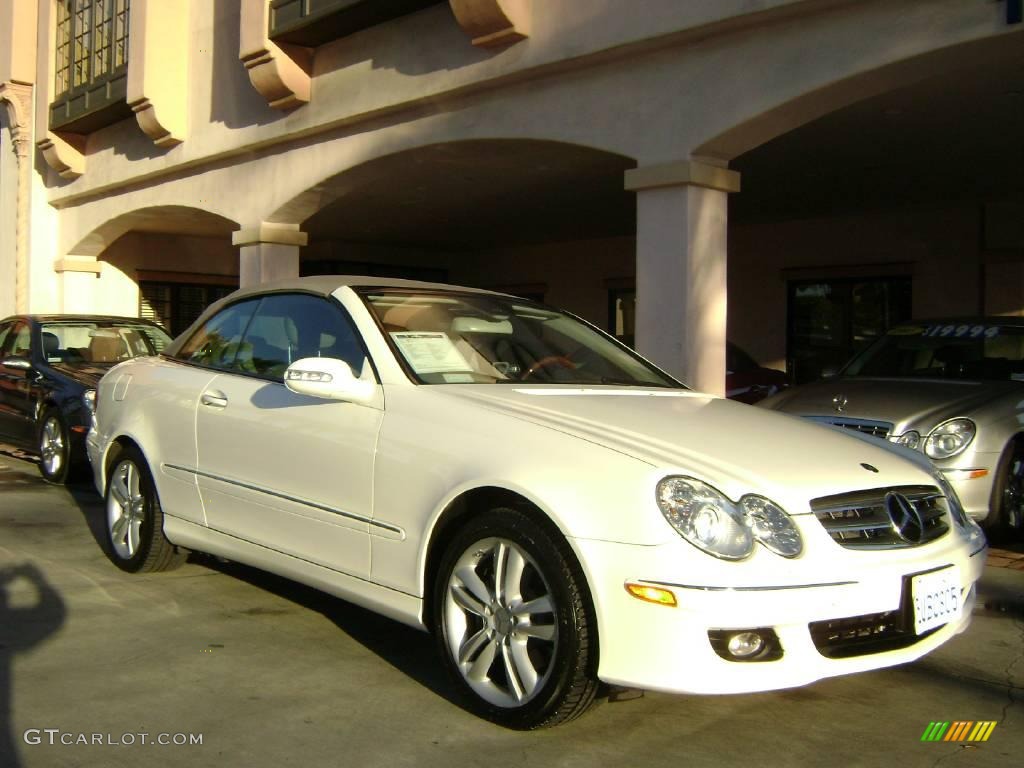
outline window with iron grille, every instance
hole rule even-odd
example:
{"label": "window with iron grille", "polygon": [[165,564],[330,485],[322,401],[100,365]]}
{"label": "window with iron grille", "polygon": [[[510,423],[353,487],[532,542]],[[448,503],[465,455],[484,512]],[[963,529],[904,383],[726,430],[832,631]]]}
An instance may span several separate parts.
{"label": "window with iron grille", "polygon": [[126,100],[127,71],[129,44],[129,0],[58,0],[57,5],[54,91],[56,100],[50,106],[50,129],[76,133],[87,133],[132,115]]}
{"label": "window with iron grille", "polygon": [[209,305],[232,292],[238,286],[232,285],[139,281],[140,294],[139,317],[159,323],[173,336],[177,336],[189,327]]}

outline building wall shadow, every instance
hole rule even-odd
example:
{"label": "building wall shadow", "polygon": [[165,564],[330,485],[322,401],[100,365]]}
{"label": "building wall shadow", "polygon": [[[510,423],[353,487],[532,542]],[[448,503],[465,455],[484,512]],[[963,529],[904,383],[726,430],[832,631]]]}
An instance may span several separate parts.
{"label": "building wall shadow", "polygon": [[[13,733],[13,716],[15,709],[13,693],[13,665],[17,655],[31,650],[57,631],[64,623],[66,613],[65,602],[33,563],[27,562],[16,565],[0,565],[0,767],[16,768],[20,765],[18,745],[21,741],[20,734]],[[38,727],[50,727],[44,723]]]}

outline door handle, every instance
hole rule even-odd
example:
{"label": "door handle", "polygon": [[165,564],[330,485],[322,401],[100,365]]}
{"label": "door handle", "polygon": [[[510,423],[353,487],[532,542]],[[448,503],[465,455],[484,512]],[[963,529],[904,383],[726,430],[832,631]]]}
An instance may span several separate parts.
{"label": "door handle", "polygon": [[219,408],[225,408],[228,404],[228,399],[224,393],[218,390],[210,390],[202,393],[200,401],[203,405]]}

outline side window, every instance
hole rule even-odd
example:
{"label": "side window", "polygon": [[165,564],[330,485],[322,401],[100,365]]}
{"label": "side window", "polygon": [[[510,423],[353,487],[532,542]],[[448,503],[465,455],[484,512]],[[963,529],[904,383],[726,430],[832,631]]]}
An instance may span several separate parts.
{"label": "side window", "polygon": [[29,324],[23,322],[19,322],[14,326],[5,342],[4,356],[31,357],[31,328]]}
{"label": "side window", "polygon": [[12,328],[13,324],[12,322],[0,324],[0,359],[6,357],[5,348],[5,344]]}
{"label": "side window", "polygon": [[181,348],[177,356],[181,360],[215,368],[229,369],[233,366],[240,351],[242,336],[260,300],[254,299],[231,305],[210,318]]}
{"label": "side window", "polygon": [[264,297],[246,332],[234,364],[235,370],[281,380],[286,368],[298,359],[311,357],[332,357],[347,362],[357,377],[361,374],[365,355],[356,331],[342,310],[323,298],[300,294],[281,294]]}

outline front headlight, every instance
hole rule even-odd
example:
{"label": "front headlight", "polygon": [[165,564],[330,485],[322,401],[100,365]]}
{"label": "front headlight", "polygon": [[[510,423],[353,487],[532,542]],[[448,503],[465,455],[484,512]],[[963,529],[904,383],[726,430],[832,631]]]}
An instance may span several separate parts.
{"label": "front headlight", "polygon": [[715,556],[731,560],[743,559],[751,554],[753,546],[753,535],[742,519],[742,514],[730,500],[714,488],[696,479],[685,477],[668,477],[659,482],[657,489],[657,501],[662,512],[668,521],[685,539],[699,548]]}
{"label": "front headlight", "polygon": [[919,448],[921,439],[919,432],[912,430],[895,437],[889,439],[893,442],[906,447],[915,450]]}
{"label": "front headlight", "polygon": [[82,395],[82,400],[87,410],[91,413],[95,413],[97,391],[94,389],[86,389]]}
{"label": "front headlight", "polygon": [[802,551],[802,539],[799,532],[789,515],[777,505],[766,498],[754,495],[743,496],[740,502],[746,520],[755,538],[770,550],[784,557],[791,558],[798,556]]}
{"label": "front headlight", "polygon": [[924,451],[931,459],[945,459],[953,457],[965,449],[975,437],[976,427],[973,421],[965,418],[955,418],[940,424],[930,432],[925,442]]}
{"label": "front headlight", "polygon": [[715,488],[694,478],[675,476],[660,480],[656,491],[658,505],[666,519],[687,541],[714,556],[730,560],[740,560],[752,554],[755,539],[772,551],[785,557],[796,557],[802,550],[802,541],[799,533],[788,514],[777,505],[765,498],[753,495],[744,496],[737,505]]}

